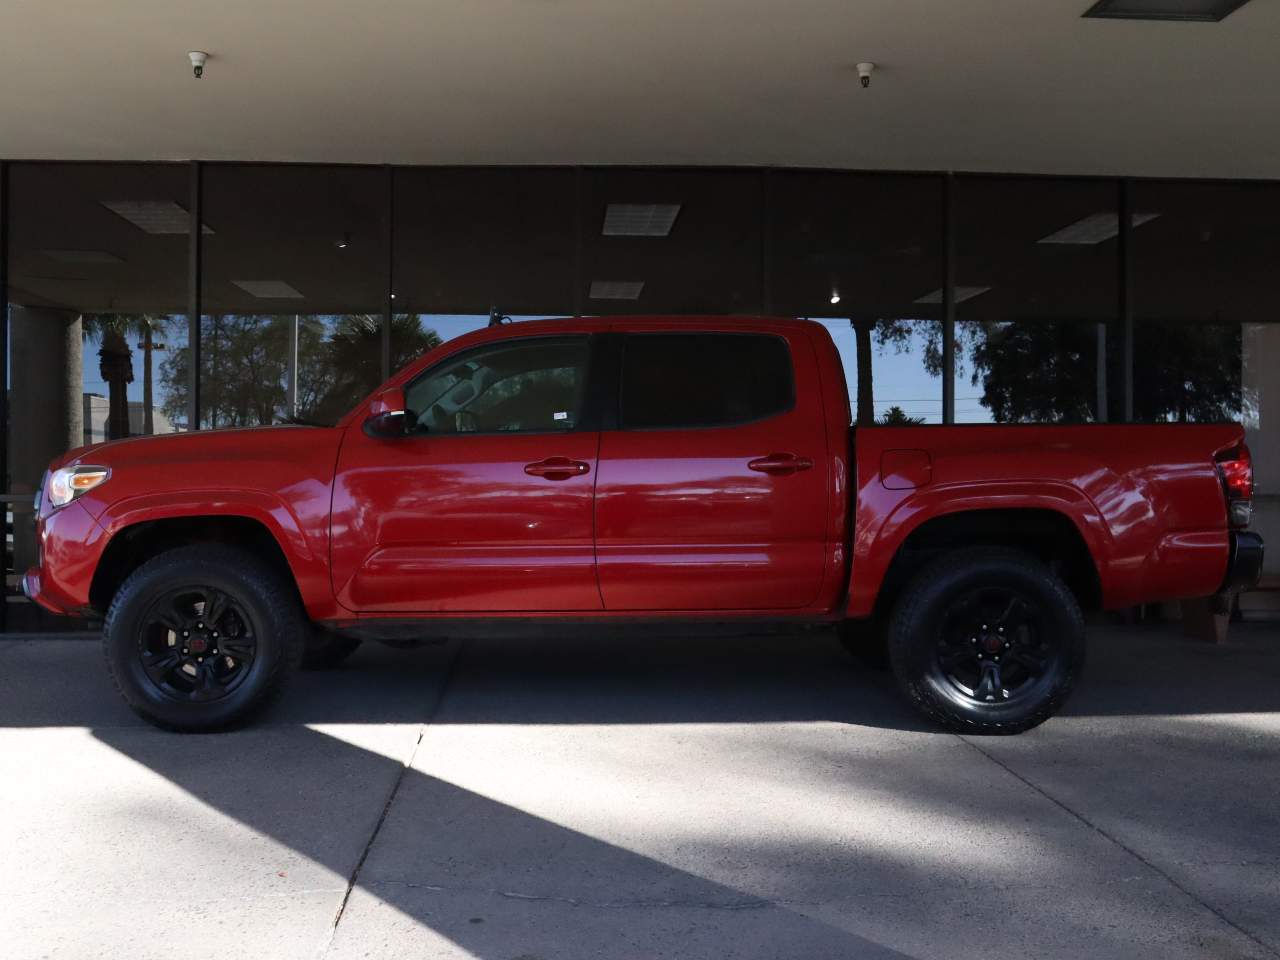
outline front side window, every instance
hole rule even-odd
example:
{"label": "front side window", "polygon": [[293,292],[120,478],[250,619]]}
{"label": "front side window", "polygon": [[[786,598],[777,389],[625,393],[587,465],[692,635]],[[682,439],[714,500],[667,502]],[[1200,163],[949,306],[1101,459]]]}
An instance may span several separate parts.
{"label": "front side window", "polygon": [[411,432],[470,433],[569,431],[575,429],[580,419],[588,356],[586,337],[513,340],[467,351],[428,371],[408,386],[405,396]]}
{"label": "front side window", "polygon": [[623,362],[621,416],[623,429],[671,429],[725,426],[758,420],[788,411],[795,401],[790,351],[781,336],[725,333],[675,334],[634,334],[627,336]]}

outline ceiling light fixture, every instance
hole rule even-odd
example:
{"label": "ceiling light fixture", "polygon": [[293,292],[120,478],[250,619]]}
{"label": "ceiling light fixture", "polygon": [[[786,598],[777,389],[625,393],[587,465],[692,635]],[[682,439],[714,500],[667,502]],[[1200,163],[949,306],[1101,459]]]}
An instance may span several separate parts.
{"label": "ceiling light fixture", "polygon": [[350,244],[350,233],[345,231],[342,237],[335,245],[337,249],[344,250],[348,248]]}
{"label": "ceiling light fixture", "polygon": [[[1044,244],[1094,245],[1116,237],[1119,231],[1119,215],[1115,212],[1101,212],[1089,215],[1040,239],[1037,243]],[[1157,218],[1160,214],[1152,213],[1133,213],[1131,217],[1131,228],[1135,228]]]}
{"label": "ceiling light fixture", "polygon": [[602,231],[602,236],[661,237],[668,236],[681,209],[681,203],[656,203],[646,204],[624,203],[609,203],[606,208]]}
{"label": "ceiling light fixture", "polygon": [[194,77],[199,80],[202,77],[205,63],[210,55],[202,51],[189,51],[188,56],[192,66]]}
{"label": "ceiling light fixture", "polygon": [[645,285],[643,281],[592,280],[589,291],[589,298],[596,300],[637,300]]}
{"label": "ceiling light fixture", "polygon": [[1081,16],[1088,18],[1151,20],[1160,21],[1218,22],[1245,4],[1248,0],[1099,0]]}
{"label": "ceiling light fixture", "polygon": [[256,298],[265,299],[304,299],[304,295],[289,284],[280,280],[231,280],[232,283]]}
{"label": "ceiling light fixture", "polygon": [[92,250],[69,250],[48,249],[41,251],[45,256],[58,262],[69,264],[113,264],[125,262],[121,258],[106,251]]}
{"label": "ceiling light fixture", "polygon": [[[160,235],[188,234],[190,230],[190,217],[186,209],[174,201],[140,200],[111,200],[101,201],[101,205],[149,234]],[[215,233],[206,224],[202,224],[201,232],[207,235]]]}
{"label": "ceiling light fixture", "polygon": [[865,61],[856,64],[856,69],[861,85],[864,89],[869,87],[872,74],[876,67],[875,62]]}
{"label": "ceiling light fixture", "polygon": [[[954,302],[958,304],[974,298],[992,289],[990,286],[962,286],[958,285],[953,288]],[[940,288],[912,301],[917,304],[941,304],[943,290]]]}
{"label": "ceiling light fixture", "polygon": [[837,292],[833,291],[830,297],[830,303],[834,305],[839,303],[841,299],[840,294]]}

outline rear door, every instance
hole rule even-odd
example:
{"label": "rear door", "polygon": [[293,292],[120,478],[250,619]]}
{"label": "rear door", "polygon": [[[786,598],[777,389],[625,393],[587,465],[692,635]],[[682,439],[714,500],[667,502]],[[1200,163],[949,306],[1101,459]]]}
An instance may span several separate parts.
{"label": "rear door", "polygon": [[597,567],[606,610],[734,611],[802,608],[816,601],[823,574],[827,509],[826,438],[814,353],[804,330],[778,324],[778,328],[747,333],[727,329],[696,332],[678,328],[623,334],[617,429],[602,432],[596,492]]}

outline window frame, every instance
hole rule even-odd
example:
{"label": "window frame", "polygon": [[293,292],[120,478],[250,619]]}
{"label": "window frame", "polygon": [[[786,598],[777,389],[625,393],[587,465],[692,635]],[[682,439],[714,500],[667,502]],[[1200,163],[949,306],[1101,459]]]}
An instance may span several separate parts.
{"label": "window frame", "polygon": [[[618,430],[635,433],[723,429],[733,429],[758,423],[788,415],[797,408],[797,382],[794,355],[789,338],[779,333],[755,330],[740,331],[722,330],[654,330],[650,331],[623,331],[617,357],[617,388],[615,398]],[[627,349],[629,341],[634,338],[661,337],[671,337],[770,338],[781,342],[786,355],[788,375],[789,396],[785,406],[760,416],[724,423],[695,423],[661,426],[627,426],[624,411]]]}
{"label": "window frame", "polygon": [[573,426],[560,429],[530,430],[460,431],[445,432],[420,429],[406,430],[404,439],[459,437],[484,437],[550,435],[560,435],[597,430],[591,405],[593,376],[597,367],[595,338],[591,334],[577,333],[559,333],[509,337],[480,344],[455,352],[428,366],[403,385],[407,412],[409,394],[414,386],[446,366],[483,352],[531,343],[562,342],[580,344],[587,349],[582,378],[575,391],[576,414]]}

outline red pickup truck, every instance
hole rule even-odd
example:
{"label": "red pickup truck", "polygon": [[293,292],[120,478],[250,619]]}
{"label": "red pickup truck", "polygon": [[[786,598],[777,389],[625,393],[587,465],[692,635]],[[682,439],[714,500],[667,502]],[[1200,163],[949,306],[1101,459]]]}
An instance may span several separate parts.
{"label": "red pickup truck", "polygon": [[910,701],[943,726],[978,732],[1018,732],[1042,722],[1062,705],[1085,659],[1083,611],[1224,594],[1256,582],[1262,563],[1262,539],[1247,531],[1253,480],[1239,425],[925,426],[853,428],[841,360],[826,328],[814,322],[748,318],[585,318],[498,325],[448,342],[411,364],[333,427],[290,425],[130,439],[75,450],[51,465],[37,502],[41,561],[24,578],[25,593],[51,612],[105,618],[103,639],[109,671],[128,704],[152,723],[189,731],[239,723],[273,697],[299,662],[337,662],[365,638],[407,645],[441,631],[603,621],[879,625],[897,682]]}

